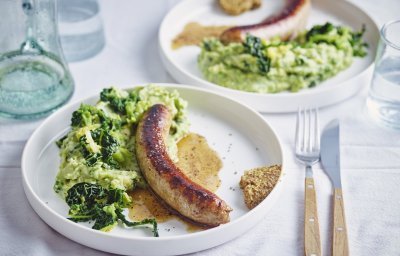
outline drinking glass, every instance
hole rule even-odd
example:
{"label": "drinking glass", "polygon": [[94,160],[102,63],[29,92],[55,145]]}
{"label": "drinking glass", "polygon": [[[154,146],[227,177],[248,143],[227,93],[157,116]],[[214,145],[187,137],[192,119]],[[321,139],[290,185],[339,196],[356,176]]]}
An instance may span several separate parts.
{"label": "drinking glass", "polygon": [[61,48],[58,35],[55,0],[0,0],[0,14],[1,18],[0,29],[0,116],[16,118],[32,118],[44,115],[62,105],[71,97],[74,87],[74,83],[67,66]]}
{"label": "drinking glass", "polygon": [[397,20],[386,23],[382,28],[380,32],[380,40],[375,61],[375,67],[373,76],[367,101],[367,104],[370,115],[379,122],[387,126],[395,128],[400,128],[400,20]]}
{"label": "drinking glass", "polygon": [[83,60],[94,56],[102,50],[105,44],[105,40],[102,20],[100,14],[100,8],[97,0],[58,0],[58,9],[59,25],[62,47],[67,60],[71,62]]}

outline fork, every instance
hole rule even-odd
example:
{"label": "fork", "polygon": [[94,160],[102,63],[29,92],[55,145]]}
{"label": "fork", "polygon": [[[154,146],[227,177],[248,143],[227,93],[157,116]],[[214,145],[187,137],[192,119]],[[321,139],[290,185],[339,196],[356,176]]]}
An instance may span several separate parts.
{"label": "fork", "polygon": [[317,205],[312,166],[318,162],[320,158],[320,143],[318,113],[318,109],[314,108],[310,109],[298,109],[297,118],[295,140],[295,153],[296,159],[305,165],[306,176],[305,179],[305,200],[304,223],[304,252],[306,256],[321,256],[321,245],[319,227]]}

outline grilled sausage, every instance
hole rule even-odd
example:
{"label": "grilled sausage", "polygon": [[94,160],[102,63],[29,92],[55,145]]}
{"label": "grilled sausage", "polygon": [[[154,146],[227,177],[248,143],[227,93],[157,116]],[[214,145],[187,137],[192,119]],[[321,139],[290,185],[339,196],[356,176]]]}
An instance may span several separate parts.
{"label": "grilled sausage", "polygon": [[205,226],[212,227],[229,222],[229,213],[231,209],[225,202],[216,195],[208,190],[190,180],[175,164],[168,155],[165,141],[169,133],[170,126],[172,121],[172,115],[165,105],[157,104],[151,107],[144,115],[138,125],[136,133],[136,152],[140,168],[147,182],[154,193],[160,198],[170,207],[186,218],[198,224]]}
{"label": "grilled sausage", "polygon": [[284,9],[277,15],[268,17],[260,23],[251,25],[239,26],[233,27],[222,33],[220,37],[221,41],[225,43],[234,42],[241,42],[245,39],[247,34],[248,34],[265,39],[268,39],[272,37],[279,36],[282,40],[286,40],[296,35],[297,33],[305,28],[311,5],[310,0],[286,0],[287,2]]}

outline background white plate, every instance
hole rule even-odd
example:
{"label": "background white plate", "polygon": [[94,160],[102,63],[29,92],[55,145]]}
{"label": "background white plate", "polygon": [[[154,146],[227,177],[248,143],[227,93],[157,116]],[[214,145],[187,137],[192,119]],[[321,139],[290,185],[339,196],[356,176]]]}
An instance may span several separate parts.
{"label": "background white plate", "polygon": [[[250,211],[244,205],[242,193],[238,185],[243,170],[260,166],[274,164],[283,164],[283,159],[281,146],[276,134],[261,115],[247,107],[235,101],[215,93],[193,87],[174,85],[162,85],[172,89],[177,89],[182,97],[189,102],[189,116],[191,123],[191,131],[205,136],[209,144],[219,153],[224,165],[220,173],[221,185],[217,192],[234,210],[231,213],[231,222],[216,228],[192,233],[186,232],[186,226],[177,220],[159,224],[160,238],[153,238],[149,229],[133,229],[117,227],[109,233],[93,230],[86,225],[75,223],[66,219],[68,209],[66,203],[54,193],[53,186],[58,169],[59,162],[58,149],[54,142],[69,130],[71,113],[78,108],[81,102],[71,104],[61,109],[52,115],[36,130],[28,141],[23,152],[22,163],[23,185],[28,199],[33,208],[44,221],[60,233],[77,242],[97,249],[113,253],[139,255],[165,255],[189,253],[210,248],[230,240],[246,231],[263,218],[277,198],[282,186],[280,181],[268,197],[258,206]],[[97,95],[82,102],[92,104],[99,100]]]}
{"label": "background white plate", "polygon": [[299,106],[324,106],[336,103],[353,95],[365,84],[354,82],[372,65],[375,55],[379,33],[377,26],[373,20],[363,11],[349,2],[342,0],[312,0],[312,9],[307,28],[315,24],[323,24],[328,21],[336,25],[346,25],[359,30],[364,23],[367,29],[364,38],[369,45],[368,55],[363,58],[356,58],[351,67],[332,78],[320,84],[316,87],[308,89],[295,93],[284,92],[276,94],[259,94],[239,91],[219,86],[205,80],[197,66],[197,57],[201,48],[194,46],[184,47],[174,51],[171,47],[171,42],[176,35],[181,32],[184,26],[191,21],[195,21],[205,25],[240,25],[257,23],[269,15],[280,11],[285,1],[281,0],[275,0],[263,1],[262,7],[256,10],[245,13],[239,16],[230,16],[224,13],[219,7],[216,0],[185,0],[172,9],[164,19],[159,30],[159,40],[160,52],[164,65],[170,74],[178,81],[183,84],[191,84],[211,89],[235,98],[262,112],[292,112],[297,110]]}

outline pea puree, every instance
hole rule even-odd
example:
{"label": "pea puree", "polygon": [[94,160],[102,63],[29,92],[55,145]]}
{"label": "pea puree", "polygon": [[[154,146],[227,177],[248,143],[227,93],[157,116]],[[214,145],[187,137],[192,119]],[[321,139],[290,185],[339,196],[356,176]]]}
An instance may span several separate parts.
{"label": "pea puree", "polygon": [[291,41],[282,41],[277,38],[268,41],[248,35],[244,43],[231,43],[227,45],[222,44],[218,39],[206,39],[201,45],[201,52],[198,58],[198,65],[204,77],[209,81],[222,86],[243,91],[261,93],[275,93],[283,91],[297,92],[302,89],[312,87],[344,70],[351,65],[355,56],[362,57],[366,55],[365,47],[368,46],[361,40],[365,29],[355,32],[348,28],[327,23],[323,25],[317,25],[301,34]]}

